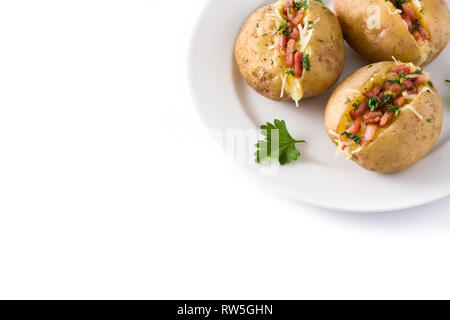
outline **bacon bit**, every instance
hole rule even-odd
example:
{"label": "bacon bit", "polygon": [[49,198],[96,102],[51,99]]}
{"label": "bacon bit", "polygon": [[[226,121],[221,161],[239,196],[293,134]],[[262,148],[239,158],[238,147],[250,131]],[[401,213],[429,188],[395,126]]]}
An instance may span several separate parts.
{"label": "bacon bit", "polygon": [[365,123],[368,124],[376,124],[380,122],[383,115],[381,112],[377,111],[375,112],[367,112],[363,117]]}
{"label": "bacon bit", "polygon": [[386,111],[381,119],[380,123],[380,127],[385,127],[389,122],[391,118],[391,114],[387,112]]}
{"label": "bacon bit", "polygon": [[410,34],[411,33],[413,28],[413,23],[410,17],[404,14],[402,14],[402,16],[403,20],[407,23]]}
{"label": "bacon bit", "polygon": [[406,65],[399,65],[391,68],[390,72],[399,74],[397,73],[409,74],[410,72],[410,66]]}
{"label": "bacon bit", "polygon": [[405,3],[401,6],[403,7],[404,14],[410,18],[413,21],[417,20],[417,17],[413,8],[411,4],[409,3]]}
{"label": "bacon bit", "polygon": [[428,32],[421,26],[419,28],[419,32],[422,37],[422,39],[427,40],[431,39],[430,38],[430,36]]}
{"label": "bacon bit", "polygon": [[286,57],[286,65],[289,67],[293,66],[294,62],[295,42],[296,44],[295,40],[291,39],[288,42],[287,46]]}
{"label": "bacon bit", "polygon": [[355,120],[364,114],[368,109],[368,102],[369,101],[365,100],[360,104],[359,103],[358,109],[355,111],[350,111],[350,117],[354,120]]}
{"label": "bacon bit", "polygon": [[292,32],[289,37],[291,39],[297,41],[300,37],[300,33],[298,29],[299,28],[294,28]]}
{"label": "bacon bit", "polygon": [[419,31],[415,30],[417,31],[415,31],[412,33],[415,39],[419,44],[420,45],[422,45],[424,42],[421,35]]}
{"label": "bacon bit", "polygon": [[403,84],[404,88],[406,88],[406,90],[409,90],[413,88],[414,87],[414,83],[410,80],[405,80]]}
{"label": "bacon bit", "polygon": [[356,134],[360,132],[361,128],[361,122],[362,121],[358,120],[346,131],[350,134]]}
{"label": "bacon bit", "polygon": [[375,95],[370,91],[366,91],[363,95],[368,98],[372,97],[373,96]]}
{"label": "bacon bit", "polygon": [[373,96],[378,96],[381,90],[381,87],[376,83],[375,83],[371,90],[371,91],[373,94]]}
{"label": "bacon bit", "polygon": [[404,105],[406,101],[406,99],[402,96],[397,97],[394,101],[394,106],[396,106],[400,107]]}
{"label": "bacon bit", "polygon": [[279,45],[280,49],[283,54],[286,54],[286,48],[288,41],[288,37],[286,35],[282,34],[280,37],[280,40]]}
{"label": "bacon bit", "polygon": [[303,63],[302,59],[303,57],[303,53],[299,52],[296,52],[294,56],[294,73],[295,77],[299,78],[302,76],[303,70]]}
{"label": "bacon bit", "polygon": [[426,75],[421,75],[414,81],[414,85],[417,87],[418,87],[428,82],[429,80],[430,82],[430,77]]}
{"label": "bacon bit", "polygon": [[370,124],[366,127],[365,135],[364,136],[363,146],[365,146],[367,145],[374,140],[378,128],[377,125],[371,124]]}
{"label": "bacon bit", "polygon": [[296,25],[302,24],[301,23],[304,17],[305,13],[306,12],[302,9],[303,10],[298,11],[296,15],[291,19],[289,19],[290,21]]}
{"label": "bacon bit", "polygon": [[287,2],[283,10],[284,15],[288,16],[289,10],[290,8],[291,10],[291,12],[295,10],[294,5],[293,7],[292,1],[287,1]]}
{"label": "bacon bit", "polygon": [[385,89],[394,93],[394,94],[398,94],[401,93],[401,88],[399,84],[397,83],[389,83],[388,80],[385,84]]}

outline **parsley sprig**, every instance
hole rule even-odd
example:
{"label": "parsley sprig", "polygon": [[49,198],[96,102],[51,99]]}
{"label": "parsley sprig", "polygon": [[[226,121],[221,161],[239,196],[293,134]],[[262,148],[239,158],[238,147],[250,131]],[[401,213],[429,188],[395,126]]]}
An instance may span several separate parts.
{"label": "parsley sprig", "polygon": [[[298,160],[300,156],[300,152],[296,149],[295,145],[299,143],[304,143],[307,141],[301,140],[295,140],[288,132],[285,121],[275,119],[273,124],[268,122],[260,127],[261,133],[265,138],[264,140],[260,140],[256,145],[258,149],[255,154],[257,163],[263,163],[278,160],[281,165],[284,165],[292,162]],[[272,150],[278,143],[278,150]]]}

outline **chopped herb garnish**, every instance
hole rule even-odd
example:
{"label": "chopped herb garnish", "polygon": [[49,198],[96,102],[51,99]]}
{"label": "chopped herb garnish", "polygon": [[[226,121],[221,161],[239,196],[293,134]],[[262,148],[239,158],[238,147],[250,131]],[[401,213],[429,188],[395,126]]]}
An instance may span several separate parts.
{"label": "chopped herb garnish", "polygon": [[432,119],[430,118],[428,119],[427,120],[428,123],[432,123]]}
{"label": "chopped herb garnish", "polygon": [[310,58],[309,54],[307,54],[303,56],[302,61],[303,65],[303,69],[307,71],[310,71]]}
{"label": "chopped herb garnish", "polygon": [[293,70],[291,69],[290,69],[286,71],[286,74],[289,75],[293,75],[294,77],[295,74]]}
{"label": "chopped herb garnish", "polygon": [[345,104],[348,104],[351,100],[348,98],[347,98],[345,102]]}
{"label": "chopped herb garnish", "polygon": [[370,97],[368,100],[368,104],[369,108],[372,112],[376,110],[379,106],[380,104],[380,100],[379,102],[378,98],[374,97]]}
{"label": "chopped herb garnish", "polygon": [[283,31],[282,33],[287,36],[289,36],[293,31],[294,30],[289,28],[284,30]]}
{"label": "chopped herb garnish", "polygon": [[360,145],[361,143],[361,137],[357,135],[348,133],[346,130],[343,134],[344,135],[349,139],[354,141],[356,144]]}
{"label": "chopped herb garnish", "polygon": [[306,10],[310,7],[309,6],[306,0],[293,0],[292,3],[295,8],[295,9],[300,10],[303,8],[305,10]]}
{"label": "chopped herb garnish", "polygon": [[431,81],[427,81],[427,84],[432,88],[434,88],[434,86],[432,82]]}
{"label": "chopped herb garnish", "polygon": [[384,104],[390,104],[392,103],[394,99],[394,95],[392,94],[388,94],[386,95],[382,98],[383,105]]}
{"label": "chopped herb garnish", "polygon": [[388,113],[393,114],[394,114],[394,117],[397,117],[400,112],[400,107],[392,105],[388,105],[387,108]]}

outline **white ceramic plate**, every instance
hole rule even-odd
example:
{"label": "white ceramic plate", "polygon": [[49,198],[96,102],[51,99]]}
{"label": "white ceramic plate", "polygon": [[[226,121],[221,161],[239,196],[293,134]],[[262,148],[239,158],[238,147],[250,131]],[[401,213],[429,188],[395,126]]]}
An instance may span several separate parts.
{"label": "white ceramic plate", "polygon": [[[448,120],[450,99],[450,85],[444,81],[450,78],[450,71],[447,67],[450,62],[450,48],[446,49],[444,53],[427,68],[444,101],[446,118],[441,138],[430,154],[415,166],[398,174],[384,175],[369,172],[342,157],[335,157],[335,147],[329,139],[323,126],[323,115],[326,103],[332,90],[316,98],[302,100],[300,108],[296,108],[294,103],[273,102],[259,95],[249,88],[241,77],[234,61],[234,42],[243,23],[254,10],[271,2],[266,0],[210,0],[205,7],[193,32],[189,58],[189,79],[194,102],[207,127],[215,132],[228,132],[232,129],[256,129],[263,123],[277,119],[285,120],[292,135],[296,138],[307,140],[307,145],[299,145],[302,155],[301,160],[293,164],[281,167],[276,174],[261,174],[265,171],[251,161],[241,161],[243,166],[263,182],[274,187],[280,192],[307,203],[331,209],[359,212],[375,212],[390,211],[413,207],[440,199],[450,194],[450,125]],[[345,67],[341,80],[354,71],[368,63],[347,46]],[[228,148],[227,153],[237,159],[237,148]],[[323,2],[332,9],[332,0]],[[217,142],[223,142],[216,133]],[[249,140],[249,146],[257,142]]]}

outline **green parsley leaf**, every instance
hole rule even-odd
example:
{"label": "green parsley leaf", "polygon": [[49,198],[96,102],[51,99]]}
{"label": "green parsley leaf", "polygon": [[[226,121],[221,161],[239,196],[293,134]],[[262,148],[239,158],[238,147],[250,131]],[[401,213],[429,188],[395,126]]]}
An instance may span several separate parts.
{"label": "green parsley leaf", "polygon": [[390,104],[392,103],[394,99],[394,95],[392,94],[388,94],[386,95],[382,98],[383,105],[384,104]]}
{"label": "green parsley leaf", "polygon": [[[262,135],[265,136],[265,140],[261,140],[255,145],[258,149],[255,154],[256,158],[256,163],[262,163],[277,159],[281,165],[284,165],[292,162],[298,160],[301,154],[296,148],[295,145],[299,143],[305,143],[305,140],[294,140],[287,130],[285,121],[275,119],[273,124],[268,122],[260,127]],[[278,143],[278,150],[272,150],[272,147],[276,146]]]}
{"label": "green parsley leaf", "polygon": [[286,71],[285,74],[294,76],[295,74],[293,70],[291,69],[290,69]]}
{"label": "green parsley leaf", "polygon": [[376,110],[379,106],[380,104],[380,100],[379,102],[378,98],[374,97],[370,97],[368,100],[368,104],[369,108],[372,112]]}
{"label": "green parsley leaf", "polygon": [[433,120],[430,118],[428,119],[427,120],[428,123],[432,123]]}
{"label": "green parsley leaf", "polygon": [[360,145],[361,143],[361,137],[357,135],[348,133],[346,130],[343,134],[349,139],[354,140],[356,144]]}
{"label": "green parsley leaf", "polygon": [[309,54],[307,54],[303,56],[302,61],[303,65],[303,69],[307,71],[310,71],[310,58]]}
{"label": "green parsley leaf", "polygon": [[395,106],[391,105],[388,105],[387,108],[388,113],[393,114],[394,114],[394,117],[397,117],[400,112],[400,107]]}

